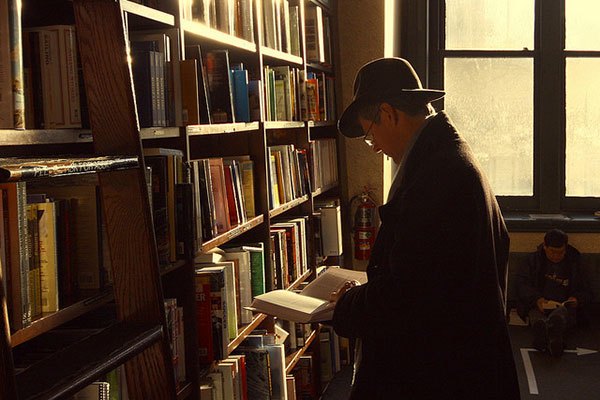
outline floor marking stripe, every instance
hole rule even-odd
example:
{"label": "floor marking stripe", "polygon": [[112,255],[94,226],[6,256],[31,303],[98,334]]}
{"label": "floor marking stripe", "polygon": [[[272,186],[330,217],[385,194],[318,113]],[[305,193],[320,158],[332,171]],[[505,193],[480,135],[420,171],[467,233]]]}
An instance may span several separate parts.
{"label": "floor marking stripe", "polygon": [[525,348],[521,348],[520,350],[522,357],[525,370],[529,386],[529,390],[531,394],[539,394],[538,388],[533,369],[529,354],[531,350],[535,351],[535,349]]}

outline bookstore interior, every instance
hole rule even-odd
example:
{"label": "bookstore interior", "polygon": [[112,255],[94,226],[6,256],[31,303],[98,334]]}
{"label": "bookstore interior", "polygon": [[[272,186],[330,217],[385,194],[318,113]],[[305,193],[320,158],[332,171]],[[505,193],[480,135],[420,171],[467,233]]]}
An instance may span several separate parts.
{"label": "bookstore interior", "polygon": [[45,399],[179,399],[317,399],[342,366],[351,364],[352,343],[336,334],[325,322],[332,317],[328,294],[349,278],[364,283],[365,274],[342,268],[342,239],[334,51],[336,23],[335,0],[0,0],[0,286],[0,398],[8,400]]}

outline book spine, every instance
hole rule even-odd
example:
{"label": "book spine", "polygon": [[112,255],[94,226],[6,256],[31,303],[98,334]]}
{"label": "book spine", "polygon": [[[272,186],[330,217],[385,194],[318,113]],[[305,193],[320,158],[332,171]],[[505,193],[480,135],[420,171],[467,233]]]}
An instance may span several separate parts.
{"label": "book spine", "polygon": [[55,312],[59,310],[58,275],[57,267],[56,240],[56,223],[55,202],[48,202],[46,203],[38,203],[37,206],[40,216],[38,221],[39,231],[40,259],[40,276],[42,304],[42,312],[46,313],[51,312]]}
{"label": "book spine", "polygon": [[211,298],[210,277],[206,275],[197,275],[195,279],[196,313],[198,328],[198,350],[201,363],[211,363],[214,359],[220,347],[216,345],[217,337],[213,337],[213,326],[211,314]]}
{"label": "book spine", "polygon": [[13,128],[21,129],[25,127],[24,121],[25,117],[24,90],[23,58],[22,51],[22,38],[21,15],[21,5],[19,0],[5,0],[8,4],[10,37],[11,67],[12,100],[13,120]]}
{"label": "book spine", "polygon": [[265,283],[265,274],[264,259],[264,255],[260,252],[253,251],[251,254],[251,268],[252,296],[255,297],[266,292]]}
{"label": "book spine", "polygon": [[12,26],[9,17],[9,2],[5,1],[0,2],[0,128],[14,128],[14,122],[12,78],[11,53],[11,43],[10,39]]}
{"label": "book spine", "polygon": [[73,128],[81,128],[81,115],[80,96],[77,55],[77,45],[74,27],[63,27],[58,29],[59,39],[58,44],[60,55],[61,76],[63,77],[63,102],[65,105],[65,122],[64,127]]}
{"label": "book spine", "polygon": [[22,311],[22,326],[25,327],[31,323],[31,307],[29,293],[29,257],[30,247],[28,243],[27,234],[26,186],[24,182],[16,182],[17,226],[18,230],[19,258],[20,288]]}

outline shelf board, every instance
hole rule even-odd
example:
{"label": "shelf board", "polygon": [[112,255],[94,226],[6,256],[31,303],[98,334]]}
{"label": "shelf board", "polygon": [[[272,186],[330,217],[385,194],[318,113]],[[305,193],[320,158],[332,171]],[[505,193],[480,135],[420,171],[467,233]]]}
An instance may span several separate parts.
{"label": "shelf board", "polygon": [[164,24],[170,26],[175,26],[175,17],[172,15],[150,7],[128,0],[121,0],[121,4],[122,10],[126,12],[146,19]]}
{"label": "shelf board", "polygon": [[228,48],[234,47],[238,49],[250,52],[256,52],[257,48],[256,44],[240,38],[233,36],[212,28],[208,27],[202,23],[181,19],[181,28],[186,32],[212,41],[227,47]]}
{"label": "shelf board", "polygon": [[263,223],[264,221],[264,215],[260,215],[245,223],[238,226],[202,244],[202,249],[200,254],[204,254],[210,250],[221,245],[255,227]]}
{"label": "shelf board", "polygon": [[304,121],[265,121],[264,124],[265,129],[283,129],[302,128],[306,125]]}
{"label": "shelf board", "polygon": [[309,128],[329,127],[333,126],[337,126],[337,120],[331,121],[312,121],[312,120],[307,122]]}
{"label": "shelf board", "polygon": [[114,299],[114,294],[112,290],[105,290],[77,302],[54,313],[50,313],[35,320],[27,327],[17,331],[11,335],[11,346],[14,347],[53,329],[84,314],[96,309],[106,304]]}
{"label": "shelf board", "polygon": [[286,364],[286,375],[290,375],[294,367],[300,358],[305,352],[318,335],[320,329],[314,329],[311,333],[307,339],[304,346],[293,353],[287,356],[285,360]]}
{"label": "shelf board", "polygon": [[163,338],[162,325],[151,326],[147,324],[138,324],[121,322],[92,335],[61,350],[33,365],[16,375],[17,386],[19,391],[18,398],[22,400],[55,399],[64,398],[77,392],[100,377],[141,352]]}
{"label": "shelf board", "polygon": [[328,73],[326,74],[333,74],[333,70],[331,66],[327,65],[323,65],[318,63],[307,63],[307,69],[312,70]]}
{"label": "shelf board", "polygon": [[308,195],[305,195],[301,197],[286,203],[274,209],[269,211],[269,214],[270,218],[273,218],[284,213],[293,208],[307,201],[308,201]]}
{"label": "shelf board", "polygon": [[217,134],[230,133],[246,131],[253,131],[259,129],[259,122],[241,122],[237,123],[210,124],[202,125],[190,125],[186,127],[187,134],[190,136],[198,135]]}
{"label": "shelf board", "polygon": [[169,274],[169,273],[178,269],[182,267],[186,264],[186,260],[179,260],[175,262],[168,265],[163,268],[161,267],[160,273],[162,277],[163,276]]}
{"label": "shelf board", "polygon": [[93,143],[91,131],[82,129],[35,129],[31,130],[11,129],[0,129],[0,142],[3,146],[18,145],[32,145],[59,144],[82,143]]}
{"label": "shelf board", "polygon": [[303,61],[302,57],[297,56],[284,52],[270,48],[265,46],[261,46],[261,51],[264,56],[279,60],[280,60],[295,64],[298,66],[303,66]]}
{"label": "shelf board", "polygon": [[228,354],[231,354],[239,345],[253,330],[257,328],[260,323],[268,316],[262,313],[260,313],[255,315],[251,323],[245,326],[238,330],[238,336],[228,344]]}
{"label": "shelf board", "polygon": [[338,186],[338,185],[339,184],[335,183],[333,184],[332,184],[319,188],[312,192],[312,197],[316,197]]}
{"label": "shelf board", "polygon": [[183,384],[183,385],[177,393],[177,400],[182,400],[187,398],[192,394],[193,390],[192,383],[188,382]]}
{"label": "shelf board", "polygon": [[141,139],[150,139],[167,138],[180,137],[180,127],[149,127],[147,128],[140,128],[140,135]]}

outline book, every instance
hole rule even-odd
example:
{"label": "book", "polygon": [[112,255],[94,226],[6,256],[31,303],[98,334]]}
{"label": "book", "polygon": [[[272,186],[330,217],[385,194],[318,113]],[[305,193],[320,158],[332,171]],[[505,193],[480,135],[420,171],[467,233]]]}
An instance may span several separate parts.
{"label": "book", "polygon": [[252,296],[255,297],[266,292],[266,284],[264,250],[264,245],[261,241],[260,243],[255,243],[248,245],[227,248],[226,251],[246,251],[250,252],[251,266],[251,284]]}
{"label": "book", "polygon": [[204,58],[204,65],[206,69],[210,100],[210,113],[212,123],[226,123],[235,122],[235,117],[233,107],[233,103],[229,56],[228,50],[215,50],[203,54]]}
{"label": "book", "polygon": [[562,306],[566,306],[569,304],[575,304],[575,300],[566,300],[562,302],[560,302],[552,300],[547,300],[547,301],[543,303],[543,309],[548,310],[552,310]]}
{"label": "book", "polygon": [[198,93],[199,97],[198,101],[200,124],[211,124],[210,109],[210,98],[206,72],[201,49],[199,45],[185,46],[186,56],[189,59],[195,59],[197,64],[196,73],[197,71],[197,77]]}
{"label": "book", "polygon": [[185,83],[182,87],[182,103],[183,125],[196,125],[200,124],[200,115],[199,92],[197,64],[195,59],[190,59],[188,60],[182,60],[180,66],[182,79]]}
{"label": "book", "polygon": [[0,3],[0,128],[24,128],[25,109],[24,98],[24,83],[21,30],[21,4],[16,0],[8,0]]}
{"label": "book", "polygon": [[54,202],[36,203],[38,214],[39,240],[40,272],[40,278],[42,309],[42,313],[56,312],[59,310],[58,271],[57,246],[56,235],[56,210]]}
{"label": "book", "polygon": [[253,311],[265,313],[283,319],[303,323],[325,321],[332,319],[335,303],[329,301],[331,293],[340,289],[347,280],[355,280],[362,284],[367,282],[366,272],[337,268],[330,268],[310,283],[300,293],[284,290],[276,290],[257,296],[249,309]]}
{"label": "book", "polygon": [[250,306],[252,302],[252,282],[251,259],[249,251],[232,251],[228,248],[224,254],[226,260],[237,260],[237,267],[239,271],[239,286],[240,308],[240,319],[241,323],[246,324],[251,323],[253,316],[251,312],[244,307]]}
{"label": "book", "polygon": [[[211,362],[214,360],[222,360],[227,356],[229,339],[228,317],[227,313],[228,309],[227,304],[226,267],[222,266],[216,266],[214,267],[207,267],[196,270],[196,295],[198,322],[199,346],[200,360],[204,362]],[[210,332],[206,322],[206,312],[210,312]],[[212,336],[212,349],[209,342],[205,341],[207,336]]]}
{"label": "book", "polygon": [[4,158],[0,159],[0,182],[7,182],[48,177],[55,177],[69,175],[75,175],[94,172],[133,168],[138,166],[138,157],[100,156],[99,157],[79,158],[76,157],[68,158],[59,157],[55,158]]}
{"label": "book", "polygon": [[208,160],[213,196],[214,196],[215,214],[217,222],[217,233],[220,234],[229,231],[231,228],[227,198],[225,178],[223,162],[222,158],[212,158]]}
{"label": "book", "polygon": [[110,384],[107,382],[94,382],[86,387],[82,390],[77,393],[73,396],[72,400],[110,400]]}

